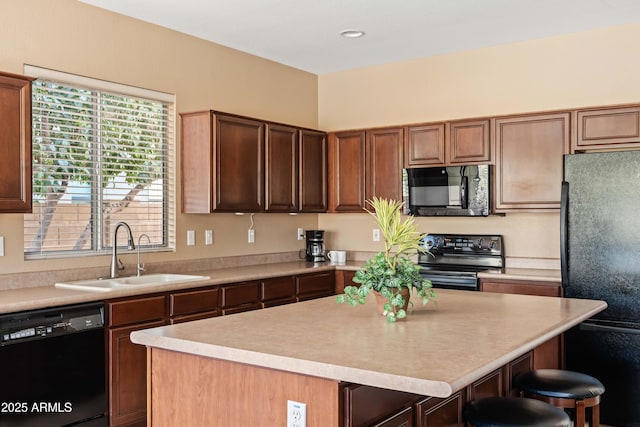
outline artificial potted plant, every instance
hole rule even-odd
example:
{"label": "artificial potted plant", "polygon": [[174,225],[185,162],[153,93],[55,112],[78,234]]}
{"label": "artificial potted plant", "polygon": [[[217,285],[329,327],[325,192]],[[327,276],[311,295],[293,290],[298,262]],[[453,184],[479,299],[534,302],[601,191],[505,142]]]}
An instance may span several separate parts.
{"label": "artificial potted plant", "polygon": [[343,294],[337,296],[338,303],[346,303],[352,306],[359,304],[364,304],[368,295],[372,291],[376,294],[379,309],[390,323],[406,317],[411,291],[415,288],[417,296],[421,298],[423,304],[436,299],[437,295],[433,289],[430,281],[422,277],[419,272],[420,268],[411,258],[419,251],[426,251],[422,244],[423,235],[419,233],[413,217],[409,216],[403,223],[402,219],[402,202],[374,197],[369,203],[373,207],[373,211],[367,210],[374,218],[379,228],[384,241],[384,252],[380,252],[368,260],[364,266],[356,272],[353,281],[361,286],[346,286]]}

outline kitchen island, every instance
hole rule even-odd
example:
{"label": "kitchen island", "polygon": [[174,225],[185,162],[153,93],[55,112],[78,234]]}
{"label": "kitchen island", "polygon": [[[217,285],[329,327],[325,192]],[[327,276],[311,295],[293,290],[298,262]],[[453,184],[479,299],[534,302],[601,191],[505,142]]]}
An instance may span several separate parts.
{"label": "kitchen island", "polygon": [[307,404],[307,426],[341,426],[342,384],[359,384],[427,396],[446,397],[498,369],[566,330],[606,308],[606,303],[599,301],[446,290],[440,290],[437,304],[417,305],[407,319],[389,325],[375,310],[375,303],[371,297],[366,305],[353,308],[339,304],[331,297],[255,311],[133,332],[131,341],[148,346],[149,417],[151,426],[188,425],[192,426],[239,425],[281,426],[286,424],[287,399]]}

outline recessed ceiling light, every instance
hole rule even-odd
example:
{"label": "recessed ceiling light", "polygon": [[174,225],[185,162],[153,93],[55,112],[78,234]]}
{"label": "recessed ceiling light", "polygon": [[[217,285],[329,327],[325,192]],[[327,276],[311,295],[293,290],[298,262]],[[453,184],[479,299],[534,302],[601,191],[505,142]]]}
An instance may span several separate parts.
{"label": "recessed ceiling light", "polygon": [[344,30],[340,32],[340,35],[347,38],[359,38],[365,35],[365,32],[361,30],[354,30],[350,29],[352,30]]}

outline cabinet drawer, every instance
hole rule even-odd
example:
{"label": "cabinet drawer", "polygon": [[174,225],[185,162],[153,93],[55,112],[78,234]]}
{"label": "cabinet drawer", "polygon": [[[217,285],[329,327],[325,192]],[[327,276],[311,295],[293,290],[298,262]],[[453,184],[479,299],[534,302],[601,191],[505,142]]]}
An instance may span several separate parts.
{"label": "cabinet drawer", "polygon": [[560,283],[543,281],[517,280],[507,280],[485,279],[481,279],[480,284],[481,291],[485,292],[506,293],[543,296],[554,296],[558,297],[562,295],[562,288]]}
{"label": "cabinet drawer", "polygon": [[218,310],[213,310],[211,311],[201,312],[194,314],[177,316],[170,319],[169,322],[171,325],[191,321],[204,319],[218,316]]}
{"label": "cabinet drawer", "polygon": [[215,311],[218,307],[218,295],[219,291],[217,287],[214,289],[197,290],[171,294],[169,297],[170,299],[170,316],[186,315],[208,311]]}
{"label": "cabinet drawer", "polygon": [[113,302],[107,302],[107,307],[109,318],[109,327],[145,322],[164,319],[165,315],[165,296],[152,296],[154,297],[139,298],[128,300]]}
{"label": "cabinet drawer", "polygon": [[261,284],[261,290],[262,292],[261,297],[262,301],[268,301],[287,298],[291,297],[295,297],[296,290],[294,277],[290,276],[282,277],[263,280]]}
{"label": "cabinet drawer", "polygon": [[253,282],[240,283],[222,287],[222,308],[237,306],[245,304],[255,304],[260,302],[260,282],[257,281]]}
{"label": "cabinet drawer", "polygon": [[298,296],[321,295],[327,295],[325,296],[333,295],[334,291],[334,281],[333,283],[334,274],[333,270],[328,272],[298,276],[296,279],[296,291]]}

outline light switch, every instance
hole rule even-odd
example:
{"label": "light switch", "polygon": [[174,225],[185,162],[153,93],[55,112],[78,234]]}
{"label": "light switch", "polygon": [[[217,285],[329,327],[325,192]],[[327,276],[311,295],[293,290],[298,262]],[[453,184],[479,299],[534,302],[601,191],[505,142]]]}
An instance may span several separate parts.
{"label": "light switch", "polygon": [[213,243],[213,230],[205,230],[205,245],[212,245]]}
{"label": "light switch", "polygon": [[195,244],[195,231],[193,230],[187,230],[187,246],[194,246]]}
{"label": "light switch", "polygon": [[0,236],[0,256],[4,256],[4,237],[2,236]]}

